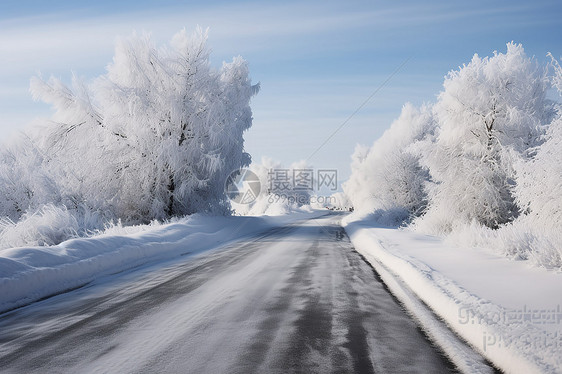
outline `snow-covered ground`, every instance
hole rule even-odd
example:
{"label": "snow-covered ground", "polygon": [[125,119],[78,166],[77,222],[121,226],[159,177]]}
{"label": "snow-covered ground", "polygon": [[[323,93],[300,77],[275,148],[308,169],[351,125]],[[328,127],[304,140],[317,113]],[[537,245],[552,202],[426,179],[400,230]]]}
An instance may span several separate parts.
{"label": "snow-covered ground", "polygon": [[282,226],[292,221],[321,215],[326,213],[317,211],[309,213],[304,212],[274,217],[209,216],[197,215],[185,218],[169,224],[129,228],[118,228],[94,237],[73,239],[54,246],[15,248],[0,251],[0,313],[52,295],[82,286],[101,276],[119,272],[148,263],[167,259],[177,256],[194,253],[213,248],[226,243],[231,242],[273,227]]}
{"label": "snow-covered ground", "polygon": [[[296,222],[252,235],[235,242],[185,258],[178,257],[98,279],[79,289],[3,314],[0,320],[0,373],[7,373],[226,373],[394,373],[447,374],[455,370],[452,362],[444,359],[440,350],[420,333],[417,325],[388,292],[384,285],[354,250],[339,224],[343,214],[331,212],[325,216]],[[482,357],[475,355],[472,367],[467,373],[492,373],[482,363]]]}
{"label": "snow-covered ground", "polygon": [[446,337],[436,337],[428,320],[416,310],[416,306],[407,294],[396,288],[395,284],[404,284],[408,291],[424,303],[455,332],[502,370],[511,373],[562,373],[562,273],[531,267],[523,261],[516,261],[495,255],[492,250],[483,248],[465,248],[448,245],[438,238],[400,229],[382,227],[373,221],[365,220],[354,221],[352,215],[344,220],[344,226],[355,247],[379,272],[391,290],[420,321],[430,335],[446,345]]}
{"label": "snow-covered ground", "polygon": [[[457,366],[468,372],[477,372],[473,354],[459,343],[458,339],[440,326],[444,322],[463,339],[502,370],[515,373],[562,373],[562,274],[528,266],[524,261],[514,261],[496,255],[490,250],[475,248],[462,248],[445,244],[437,238],[408,231],[382,227],[370,220],[354,221],[345,218],[344,225],[355,247],[376,269],[389,288],[420,322],[430,337],[439,344]],[[196,215],[169,224],[131,228],[116,228],[94,237],[68,240],[56,246],[17,248],[0,251],[0,313],[61,292],[82,286],[100,277],[143,265],[215,248],[225,243],[238,241],[265,230],[302,219],[323,215],[326,211],[316,211],[309,213],[296,213],[275,217],[215,217]]]}

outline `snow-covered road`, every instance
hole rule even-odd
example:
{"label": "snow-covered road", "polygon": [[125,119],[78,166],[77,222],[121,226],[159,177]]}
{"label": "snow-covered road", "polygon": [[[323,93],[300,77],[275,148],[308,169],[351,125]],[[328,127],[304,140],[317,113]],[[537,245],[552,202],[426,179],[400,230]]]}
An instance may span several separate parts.
{"label": "snow-covered road", "polygon": [[85,287],[0,315],[0,371],[19,373],[41,372],[178,373],[331,373],[379,373],[383,372],[434,373],[455,371],[452,365],[425,337],[415,323],[389,293],[373,271],[353,249],[343,230],[337,223],[339,215],[330,215],[273,229],[245,241],[228,245],[194,256],[188,256],[100,279]]}

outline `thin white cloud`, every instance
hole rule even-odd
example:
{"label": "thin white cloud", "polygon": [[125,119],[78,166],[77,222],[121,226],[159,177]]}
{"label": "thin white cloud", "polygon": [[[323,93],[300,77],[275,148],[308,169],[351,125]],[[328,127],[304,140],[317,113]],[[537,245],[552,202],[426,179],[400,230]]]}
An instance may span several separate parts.
{"label": "thin white cloud", "polygon": [[[274,42],[280,43],[283,38],[287,42],[299,43],[299,39],[325,33],[334,33],[369,26],[372,31],[394,28],[421,26],[463,18],[492,16],[499,14],[524,12],[528,7],[522,6],[503,8],[484,7],[480,9],[455,7],[451,5],[426,5],[373,6],[368,9],[342,8],[334,11],[320,3],[282,3],[263,5],[259,3],[247,3],[240,5],[227,5],[191,10],[187,8],[165,8],[161,11],[139,12],[99,16],[88,18],[81,12],[0,21],[0,50],[2,71],[8,71],[32,65],[39,59],[45,68],[49,68],[64,59],[86,62],[96,56],[110,54],[113,47],[113,41],[116,35],[129,35],[132,30],[149,31],[161,42],[183,27],[193,28],[197,25],[211,28],[211,37],[214,49],[219,52],[236,48],[247,51],[277,48]],[[328,48],[338,48],[337,44]]]}
{"label": "thin white cloud", "polygon": [[[214,55],[221,59],[240,54],[252,54],[262,66],[285,59],[313,58],[320,52],[333,51],[334,55],[344,55],[348,48],[365,48],[367,52],[398,44],[397,40],[388,38],[389,30],[398,34],[402,29],[419,29],[421,35],[427,26],[475,21],[474,26],[483,29],[487,27],[501,27],[502,23],[513,21],[501,15],[520,15],[533,11],[534,3],[497,7],[489,6],[487,2],[473,3],[442,2],[436,3],[370,2],[360,8],[341,2],[278,2],[265,5],[261,2],[164,9],[116,14],[89,16],[85,10],[0,21],[0,102],[8,103],[0,107],[0,136],[9,129],[1,127],[5,120],[24,122],[27,115],[16,105],[10,110],[9,103],[31,101],[27,89],[29,77],[40,70],[46,75],[53,73],[66,78],[73,69],[80,75],[97,75],[103,72],[104,66],[111,61],[114,41],[117,35],[127,36],[134,30],[151,32],[157,43],[164,43],[176,32],[185,27],[189,30],[198,25],[210,28],[210,44]],[[282,122],[283,104],[295,105],[308,100],[308,109],[301,105],[298,115],[311,121],[315,115],[324,117],[328,114],[318,112],[327,108],[352,111],[364,98],[363,92],[371,93],[369,85],[380,83],[375,74],[385,74],[379,70],[368,77],[350,77],[349,67],[343,64],[341,75],[319,81],[280,82],[269,76],[256,79],[265,79],[262,92],[256,100],[256,113],[266,115],[262,118],[272,124]],[[458,28],[452,27],[439,31],[451,34],[459,32]],[[395,90],[412,92],[413,83],[407,88],[395,86]],[[385,101],[398,96],[389,95],[390,87],[385,89]],[[492,26],[481,20],[498,18]],[[277,90],[274,95],[269,95],[268,90]],[[410,99],[399,98],[400,103]],[[418,76],[411,81],[421,81]],[[323,61],[312,60],[319,65]]]}
{"label": "thin white cloud", "polygon": [[7,22],[0,22],[0,29],[4,30],[0,36],[0,50],[18,53],[33,50],[58,50],[65,47],[75,47],[85,50],[95,49],[101,46],[112,45],[112,41],[116,35],[129,35],[132,30],[149,31],[159,38],[168,38],[182,27],[193,28],[197,25],[211,28],[212,37],[218,41],[250,38],[259,40],[279,36],[300,36],[349,27],[355,27],[372,22],[371,14],[351,11],[345,14],[323,14],[315,8],[302,8],[294,4],[290,6],[274,5],[250,9],[233,6],[191,11],[178,9],[168,12],[142,12],[73,19],[72,14],[66,14],[63,18],[47,17],[43,20],[37,17]]}

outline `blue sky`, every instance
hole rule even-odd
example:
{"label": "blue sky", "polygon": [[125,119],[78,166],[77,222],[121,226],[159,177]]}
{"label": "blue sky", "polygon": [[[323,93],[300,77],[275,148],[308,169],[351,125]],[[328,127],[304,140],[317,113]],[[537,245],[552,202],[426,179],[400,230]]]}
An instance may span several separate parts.
{"label": "blue sky", "polygon": [[309,161],[317,168],[339,169],[340,181],[349,175],[350,156],[357,143],[372,144],[399,114],[403,104],[408,101],[417,105],[433,101],[440,91],[445,73],[469,61],[474,53],[489,55],[495,50],[504,51],[506,43],[512,40],[523,44],[528,54],[544,62],[548,51],[558,58],[562,56],[562,4],[558,1],[439,1],[427,2],[405,1],[313,1],[256,2],[208,1],[203,2],[145,1],[100,1],[88,3],[72,1],[4,1],[0,6],[0,141],[5,141],[39,117],[49,115],[50,107],[33,101],[28,92],[29,78],[39,72],[45,77],[52,75],[68,80],[72,71],[88,79],[101,75],[112,58],[114,42],[117,36],[129,36],[134,30],[151,32],[156,42],[165,43],[180,29],[193,30],[197,25],[210,28],[209,44],[214,66],[239,54],[249,61],[253,80],[261,83],[262,91],[253,101],[254,126],[246,135],[246,147],[256,161],[266,155],[287,164],[308,157],[407,59],[407,64]]}

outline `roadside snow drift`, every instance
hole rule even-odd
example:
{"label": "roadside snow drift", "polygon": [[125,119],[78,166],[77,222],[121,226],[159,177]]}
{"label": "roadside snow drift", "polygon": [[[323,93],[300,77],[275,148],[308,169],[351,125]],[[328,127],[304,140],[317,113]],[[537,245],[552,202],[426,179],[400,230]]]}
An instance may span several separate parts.
{"label": "roadside snow drift", "polygon": [[502,370],[511,373],[562,373],[562,274],[530,267],[526,264],[499,257],[484,249],[447,246],[440,239],[407,231],[377,226],[372,220],[343,223],[356,249],[375,267],[389,272],[395,278],[404,282],[414,294],[432,309],[449,327]]}
{"label": "roadside snow drift", "polygon": [[[310,214],[303,213],[277,217],[201,216],[197,215],[182,219],[177,222],[154,227],[146,227],[140,232],[126,235],[104,234],[94,237],[69,240],[55,246],[14,248],[0,251],[0,312],[10,310],[30,303],[46,297],[82,286],[102,276],[122,271],[148,263],[209,249],[270,228],[283,225],[296,220],[320,214],[318,212]],[[129,231],[125,228],[119,231]]]}

